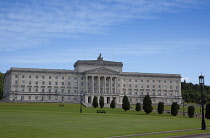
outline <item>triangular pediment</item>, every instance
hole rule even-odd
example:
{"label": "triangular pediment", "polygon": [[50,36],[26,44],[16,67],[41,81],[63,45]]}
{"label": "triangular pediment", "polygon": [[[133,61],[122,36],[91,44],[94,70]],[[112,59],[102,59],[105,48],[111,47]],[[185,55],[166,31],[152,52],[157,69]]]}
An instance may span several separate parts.
{"label": "triangular pediment", "polygon": [[85,73],[88,73],[93,74],[91,73],[96,74],[119,74],[119,72],[106,68],[102,67],[98,68],[97,68],[85,71]]}

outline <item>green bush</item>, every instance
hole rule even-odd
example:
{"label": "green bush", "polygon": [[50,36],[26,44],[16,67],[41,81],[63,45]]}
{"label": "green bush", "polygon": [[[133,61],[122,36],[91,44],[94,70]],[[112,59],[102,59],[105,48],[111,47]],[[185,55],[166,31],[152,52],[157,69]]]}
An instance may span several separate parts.
{"label": "green bush", "polygon": [[102,96],[100,96],[99,102],[100,108],[103,108],[104,106],[104,97]]}
{"label": "green bush", "polygon": [[206,106],[206,110],[205,117],[208,119],[210,119],[210,104],[209,102]]}
{"label": "green bush", "polygon": [[153,109],[152,104],[152,103],[151,99],[149,95],[146,95],[143,100],[143,109],[146,114],[147,114],[151,113]]}
{"label": "green bush", "polygon": [[159,114],[162,114],[164,110],[164,102],[159,102],[158,105],[158,109],[157,109]]}
{"label": "green bush", "polygon": [[138,103],[137,102],[135,110],[137,111],[141,111],[141,105],[142,104]]}
{"label": "green bush", "polygon": [[171,115],[176,116],[178,114],[179,106],[177,103],[178,102],[173,102],[171,106]]}
{"label": "green bush", "polygon": [[94,108],[98,107],[98,100],[97,96],[94,96],[92,105]]}
{"label": "green bush", "polygon": [[126,111],[130,109],[130,103],[127,96],[125,95],[124,95],[122,103],[122,108]]}
{"label": "green bush", "polygon": [[189,106],[188,109],[188,114],[189,118],[193,118],[194,116],[195,110],[194,106]]}
{"label": "green bush", "polygon": [[110,108],[114,109],[116,106],[114,98],[111,102],[110,107]]}

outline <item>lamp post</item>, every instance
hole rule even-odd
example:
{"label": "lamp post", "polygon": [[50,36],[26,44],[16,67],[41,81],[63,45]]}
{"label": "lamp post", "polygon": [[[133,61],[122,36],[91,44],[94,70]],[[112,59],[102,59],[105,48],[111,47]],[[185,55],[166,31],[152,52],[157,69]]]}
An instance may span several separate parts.
{"label": "lamp post", "polygon": [[81,98],[79,99],[81,99],[80,108],[80,113],[82,113],[82,103],[84,94],[81,92],[80,94]]}
{"label": "lamp post", "polygon": [[201,126],[201,130],[206,130],[206,125],[204,117],[204,99],[203,92],[204,80],[204,76],[200,75],[199,78],[199,84],[201,88],[201,97],[202,111],[202,119]]}
{"label": "lamp post", "polygon": [[184,104],[184,100],[183,103],[183,116],[185,116]]}

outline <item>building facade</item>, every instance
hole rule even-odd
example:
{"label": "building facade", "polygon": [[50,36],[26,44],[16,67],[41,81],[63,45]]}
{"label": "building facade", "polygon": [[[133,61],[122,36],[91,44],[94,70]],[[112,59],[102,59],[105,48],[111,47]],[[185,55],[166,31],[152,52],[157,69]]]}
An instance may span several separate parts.
{"label": "building facade", "polygon": [[151,98],[153,103],[156,104],[159,102],[163,102],[166,104],[170,104],[175,101],[180,105],[182,101],[181,92],[181,74],[170,74],[148,73],[144,73],[122,72],[122,68],[123,66],[122,62],[116,62],[103,60],[101,55],[95,60],[78,60],[74,65],[74,70],[44,69],[20,68],[12,68],[6,72],[6,75],[4,79],[4,100],[12,102],[57,102],[80,103],[81,101],[88,106],[91,106],[92,101],[94,96],[98,97],[103,96],[105,101],[105,106],[109,106],[112,100],[114,99],[118,105],[122,104],[122,100],[124,95],[128,96],[131,104],[135,104],[138,102],[142,103],[145,95],[149,94]]}

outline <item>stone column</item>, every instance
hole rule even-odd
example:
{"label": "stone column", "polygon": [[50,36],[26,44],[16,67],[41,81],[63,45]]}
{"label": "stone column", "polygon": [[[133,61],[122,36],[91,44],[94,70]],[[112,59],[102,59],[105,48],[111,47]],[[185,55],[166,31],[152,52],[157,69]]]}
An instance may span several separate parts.
{"label": "stone column", "polygon": [[98,93],[100,93],[100,76],[98,76]]}
{"label": "stone column", "polygon": [[110,77],[110,95],[112,92],[112,77]]}
{"label": "stone column", "polygon": [[104,93],[106,93],[106,77],[104,75]]}
{"label": "stone column", "polygon": [[94,76],[90,76],[92,77],[92,93],[94,93]]}
{"label": "stone column", "polygon": [[85,76],[85,92],[88,92],[88,76]]}
{"label": "stone column", "polygon": [[117,78],[115,76],[115,95],[117,92]]}

